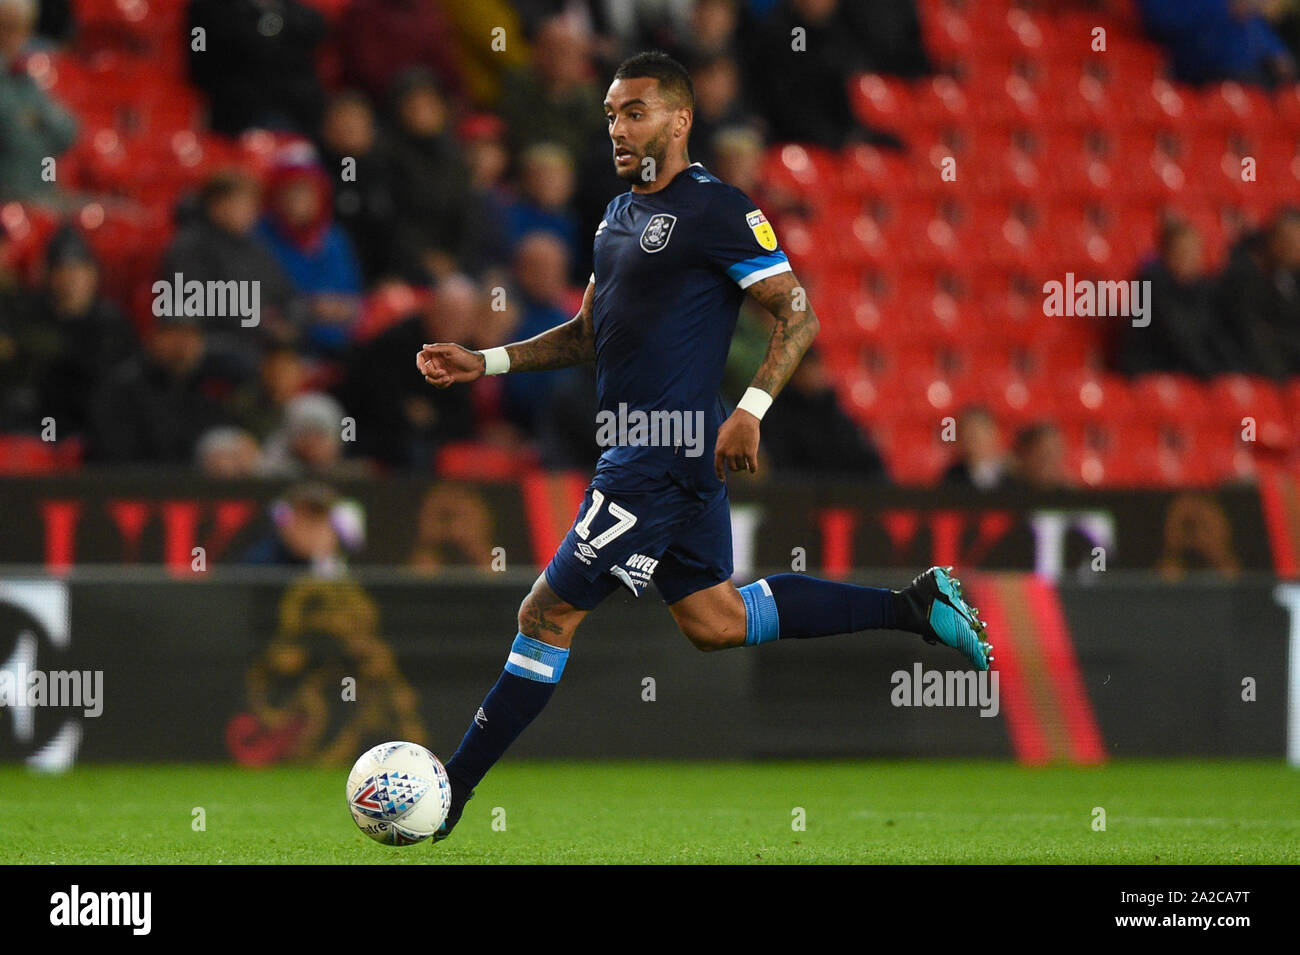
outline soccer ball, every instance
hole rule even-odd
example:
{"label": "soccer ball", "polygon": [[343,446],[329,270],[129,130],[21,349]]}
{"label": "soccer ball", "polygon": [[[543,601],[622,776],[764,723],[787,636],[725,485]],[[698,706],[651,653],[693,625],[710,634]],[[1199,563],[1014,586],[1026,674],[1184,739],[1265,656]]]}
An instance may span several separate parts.
{"label": "soccer ball", "polygon": [[445,768],[435,755],[421,745],[395,740],[373,747],[356,762],[348,777],[346,791],[349,809],[353,819],[362,832],[381,843],[400,846],[418,843],[432,836],[442,824],[449,811],[451,796],[449,780]]}

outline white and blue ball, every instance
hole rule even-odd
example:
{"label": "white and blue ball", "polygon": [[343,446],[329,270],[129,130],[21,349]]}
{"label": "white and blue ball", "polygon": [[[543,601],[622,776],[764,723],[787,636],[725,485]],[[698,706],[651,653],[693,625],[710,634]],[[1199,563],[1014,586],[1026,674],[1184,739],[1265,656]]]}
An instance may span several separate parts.
{"label": "white and blue ball", "polygon": [[449,781],[445,768],[432,752],[415,743],[396,741],[374,746],[356,762],[348,777],[346,793],[349,809],[355,822],[362,832],[379,842],[390,845],[409,845],[421,842],[432,836],[443,823],[449,811],[451,795]]}

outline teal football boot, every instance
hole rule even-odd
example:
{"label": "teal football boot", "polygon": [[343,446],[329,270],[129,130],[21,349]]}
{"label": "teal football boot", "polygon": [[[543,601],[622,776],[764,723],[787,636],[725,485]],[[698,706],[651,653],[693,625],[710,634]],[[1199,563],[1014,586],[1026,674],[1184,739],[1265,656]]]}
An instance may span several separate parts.
{"label": "teal football boot", "polygon": [[941,643],[957,650],[979,671],[988,670],[993,661],[992,646],[985,638],[986,625],[979,619],[977,610],[969,605],[962,596],[960,581],[952,573],[952,567],[933,567],[916,577],[911,585],[900,592],[910,605],[920,623],[920,635],[930,644]]}

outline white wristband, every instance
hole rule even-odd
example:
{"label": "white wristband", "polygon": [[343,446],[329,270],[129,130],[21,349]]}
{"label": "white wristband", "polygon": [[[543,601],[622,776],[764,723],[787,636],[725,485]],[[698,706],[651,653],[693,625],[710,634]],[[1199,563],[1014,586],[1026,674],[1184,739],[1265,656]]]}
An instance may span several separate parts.
{"label": "white wristband", "polygon": [[764,391],[754,387],[749,387],[737,405],[738,409],[744,410],[761,420],[773,402],[773,397]]}
{"label": "white wristband", "polygon": [[496,375],[508,373],[510,361],[506,348],[502,346],[491,348],[481,351],[485,362],[484,375]]}

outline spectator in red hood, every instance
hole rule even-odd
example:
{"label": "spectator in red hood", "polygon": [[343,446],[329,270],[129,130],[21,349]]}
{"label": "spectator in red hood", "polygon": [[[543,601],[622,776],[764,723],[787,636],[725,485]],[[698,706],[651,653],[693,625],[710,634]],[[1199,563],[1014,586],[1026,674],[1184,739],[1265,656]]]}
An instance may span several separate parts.
{"label": "spectator in red hood", "polygon": [[340,354],[347,346],[358,311],[362,287],[359,262],[354,249],[344,230],[332,220],[331,186],[312,146],[305,142],[286,147],[277,158],[269,177],[266,196],[266,212],[258,228],[258,237],[273,254],[305,303],[305,314],[298,318],[307,349],[328,356]]}

